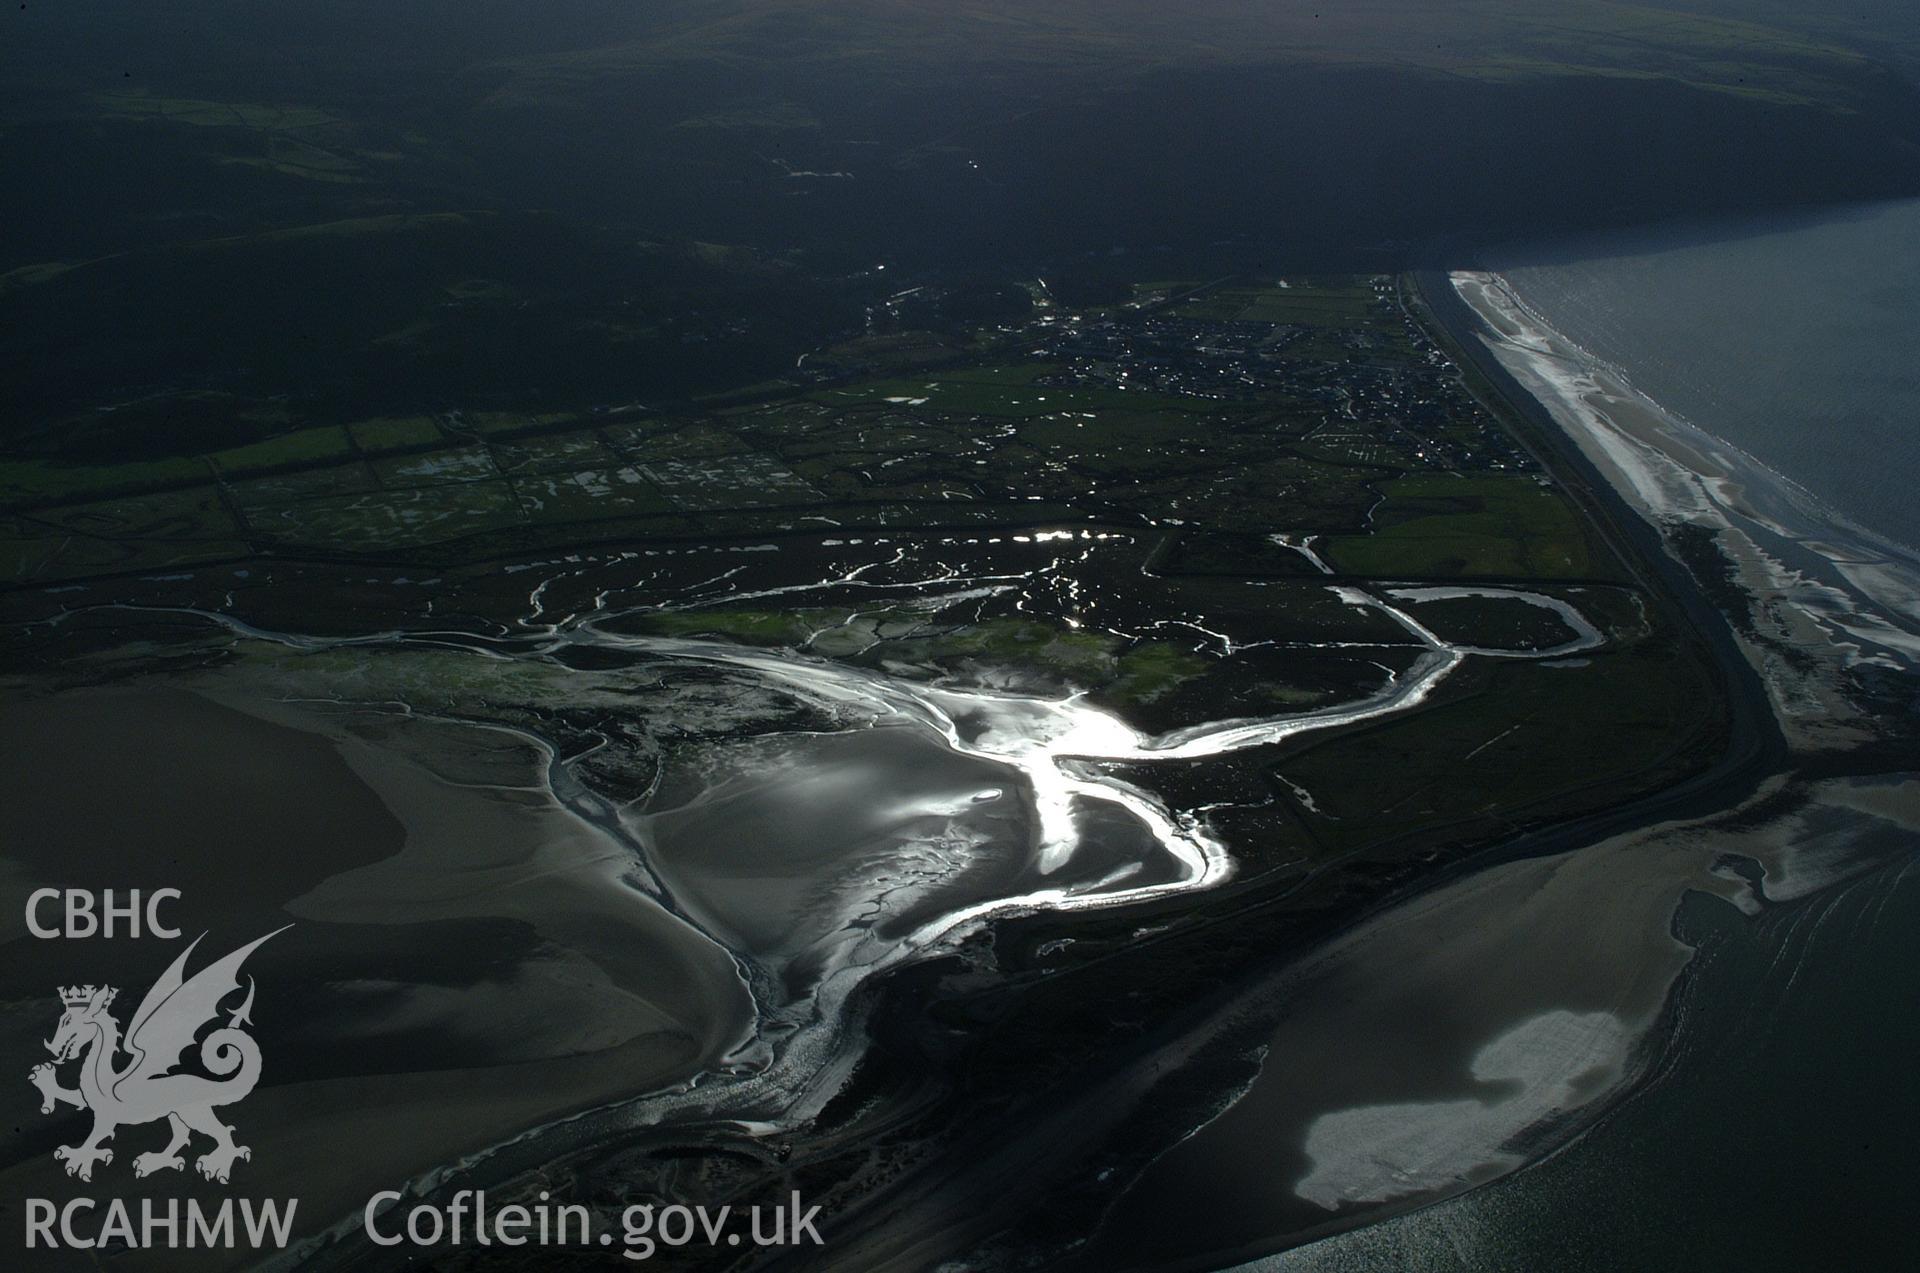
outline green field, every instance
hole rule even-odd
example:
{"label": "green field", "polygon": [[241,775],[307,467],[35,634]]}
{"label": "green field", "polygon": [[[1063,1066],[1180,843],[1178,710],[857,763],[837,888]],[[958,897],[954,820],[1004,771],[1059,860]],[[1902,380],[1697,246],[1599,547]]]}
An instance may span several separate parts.
{"label": "green field", "polygon": [[429,417],[376,418],[354,422],[346,427],[361,451],[370,454],[436,447],[445,443],[445,435],[434,420]]}
{"label": "green field", "polygon": [[1108,634],[1079,631],[1041,619],[995,619],[958,626],[941,624],[908,609],[861,611],[813,608],[787,611],[718,608],[656,611],[623,620],[641,631],[663,635],[724,637],[747,644],[795,647],[899,667],[945,668],[974,661],[997,668],[1062,679],[1099,692],[1104,699],[1124,705],[1149,702],[1210,671],[1213,662],[1163,642],[1130,643]]}
{"label": "green field", "polygon": [[1386,578],[1465,577],[1562,579],[1585,577],[1595,570],[1581,518],[1567,498],[1533,477],[1434,477],[1404,477],[1384,486],[1385,502],[1375,514],[1375,528],[1370,534],[1337,536],[1328,542],[1328,559],[1345,571]]}
{"label": "green field", "polygon": [[306,430],[243,447],[217,452],[208,457],[223,476],[257,471],[308,466],[324,462],[345,459],[353,453],[352,443],[346,429],[336,427]]}
{"label": "green field", "polygon": [[[1201,555],[1199,533],[1170,565],[1194,573],[1226,573],[1239,563],[1256,575],[1297,573],[1305,559],[1264,541],[1273,532],[1322,535],[1325,557],[1344,573],[1374,577],[1582,578],[1595,572],[1584,532],[1567,500],[1535,474],[1461,471],[1500,431],[1449,373],[1408,361],[1412,328],[1384,279],[1297,277],[1281,288],[1270,278],[1210,285],[1167,310],[1124,321],[1212,323],[1208,311],[1231,309],[1256,346],[1262,330],[1290,340],[1269,386],[1212,392],[1167,374],[1168,354],[1145,347],[1152,360],[1049,356],[1048,341],[1074,339],[1070,326],[993,338],[975,361],[918,378],[867,379],[828,387],[787,386],[719,411],[619,412],[588,428],[574,412],[470,410],[366,417],[341,425],[301,428],[191,458],[77,465],[25,459],[0,468],[0,496],[18,514],[15,579],[99,571],[104,557],[32,544],[39,534],[64,535],[58,511],[80,499],[105,525],[143,525],[143,492],[220,486],[220,525],[209,531],[139,530],[143,543],[196,536],[238,555],[249,541],[281,551],[417,554],[430,545],[466,544],[488,553],[605,534],[760,534],[792,528],[802,513],[827,526],[1010,525],[1046,511],[1187,525],[1226,536]],[[1426,413],[1419,437],[1389,406],[1351,407],[1395,392]],[[1300,341],[1335,341],[1337,360],[1295,354]],[[350,236],[389,234],[389,220],[336,228]],[[1172,387],[1117,388],[1131,378]],[[1197,326],[1194,340],[1205,350],[1212,329]]]}
{"label": "green field", "polygon": [[1710,750],[1719,723],[1710,709],[1716,694],[1705,665],[1665,645],[1644,645],[1596,656],[1579,668],[1506,663],[1489,670],[1472,692],[1390,723],[1315,744],[1278,765],[1279,773],[1311,794],[1321,814],[1304,814],[1316,838],[1330,849],[1346,851],[1400,835],[1415,827],[1449,826],[1462,838],[1487,834],[1551,801],[1584,791],[1601,792],[1632,781],[1653,767]]}

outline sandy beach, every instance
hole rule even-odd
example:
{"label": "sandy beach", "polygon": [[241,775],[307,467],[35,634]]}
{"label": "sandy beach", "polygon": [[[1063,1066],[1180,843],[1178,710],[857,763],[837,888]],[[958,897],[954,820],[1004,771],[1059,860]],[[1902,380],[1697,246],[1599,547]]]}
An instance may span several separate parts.
{"label": "sandy beach", "polygon": [[1856,526],[1739,448],[1669,411],[1636,390],[1627,376],[1552,329],[1497,273],[1455,272],[1450,284],[1485,326],[1480,338],[1500,365],[1541,404],[1615,490],[1655,527],[1695,526],[1710,534],[1738,586],[1751,597],[1750,622],[1735,632],[1745,656],[1762,676],[1781,724],[1796,745],[1836,750],[1857,744],[1871,733],[1842,684],[1847,671],[1865,664],[1900,670],[1920,666],[1920,564],[1909,552]]}
{"label": "sandy beach", "polygon": [[[499,731],[432,720],[271,701],[238,677],[215,675],[119,688],[71,691],[0,712],[0,739],[31,762],[8,767],[0,823],[13,857],[0,891],[13,927],[0,980],[0,1032],[22,1058],[39,1053],[61,1011],[52,986],[83,981],[117,985],[128,1010],[183,942],[208,929],[196,965],[287,922],[293,924],[247,964],[259,987],[255,1019],[264,1060],[262,1086],[230,1115],[253,1157],[242,1168],[249,1197],[298,1197],[297,1236],[306,1237],[357,1211],[374,1190],[391,1189],[554,1119],[675,1082],[715,1063],[747,1030],[751,1007],[728,956],[629,884],[627,853],[557,803],[542,779],[547,759],[530,743]],[[182,890],[169,916],[186,930],[182,941],[37,942],[21,929],[25,895],[58,874],[60,884]],[[84,1132],[85,1115],[41,1116],[35,1091],[15,1083],[13,1130],[0,1148],[0,1180],[10,1196],[63,1198],[90,1188],[65,1176],[50,1150]],[[121,1162],[165,1141],[163,1124],[122,1128],[108,1186],[130,1198],[167,1195],[182,1183],[165,1175],[136,1182]]]}

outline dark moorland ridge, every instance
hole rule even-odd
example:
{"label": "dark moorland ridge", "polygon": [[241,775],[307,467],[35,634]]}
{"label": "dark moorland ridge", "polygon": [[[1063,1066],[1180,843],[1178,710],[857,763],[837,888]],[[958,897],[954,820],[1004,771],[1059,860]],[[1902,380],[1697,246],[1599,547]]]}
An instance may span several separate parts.
{"label": "dark moorland ridge", "polygon": [[[8,12],[0,54],[0,165],[38,176],[0,189],[0,381],[6,385],[0,443],[17,452],[148,459],[177,440],[189,455],[315,424],[463,405],[570,406],[692,392],[777,371],[916,275],[1047,273],[1062,292],[1144,252],[1175,274],[1231,240],[1284,250],[1291,268],[1380,269],[1438,262],[1511,236],[1920,192],[1920,99],[1899,49],[1859,53],[1849,26],[1779,10],[1771,27],[1698,12],[1705,0],[1649,8],[1594,0],[1362,0],[1329,7],[1093,0],[954,6],[929,0],[552,0],[414,0],[404,3],[205,0],[186,9],[105,0]],[[102,433],[101,408],[143,404]]]}

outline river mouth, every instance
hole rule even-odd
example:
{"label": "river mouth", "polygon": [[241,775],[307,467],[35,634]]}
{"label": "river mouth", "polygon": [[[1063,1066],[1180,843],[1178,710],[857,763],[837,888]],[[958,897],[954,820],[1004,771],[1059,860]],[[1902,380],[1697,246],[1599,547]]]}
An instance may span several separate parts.
{"label": "river mouth", "polygon": [[[1422,607],[1461,600],[1449,590],[1306,585],[1350,637],[1278,649],[1233,612],[1182,608],[1199,669],[1237,659],[1364,670],[1288,709],[1217,700],[1210,716],[1111,705],[1072,684],[1100,646],[1049,639],[1051,665],[1005,666],[913,616],[984,615],[1074,588],[1044,571],[982,567],[996,551],[1130,567],[1131,541],[1041,530],[1000,543],[830,541],[727,558],[728,594],[770,592],[807,619],[798,649],[701,634],[711,563],[692,553],[662,563],[631,555],[537,568],[511,581],[525,601],[512,621],[284,628],[216,606],[115,606],[115,622],[168,624],[185,666],[107,651],[117,688],[43,690],[16,711],[63,714],[73,731],[170,727],[175,784],[202,804],[282,810],[220,841],[221,861],[261,843],[294,845],[302,872],[279,872],[277,892],[239,892],[213,922],[242,939],[288,920],[310,945],[263,953],[282,1000],[260,1011],[263,1042],[284,1061],[260,1158],[298,1173],[316,1219],[337,1219],[372,1188],[461,1176],[505,1182],[541,1153],[578,1153],[640,1127],[675,1128],[698,1144],[746,1127],[762,1138],[806,1126],[840,1094],[867,1049],[866,1017],[881,978],[979,950],[996,923],[1173,907],[1231,886],[1239,866],[1216,820],[1223,773],[1290,743],[1416,711],[1471,662],[1568,666],[1614,639],[1616,620],[1587,618],[1581,594],[1483,588],[1467,601],[1549,614],[1552,622],[1502,648],[1454,644],[1417,617]],[[194,836],[191,818],[137,804],[103,811],[92,840],[153,845]],[[51,789],[82,784],[90,756],[56,748],[19,780]],[[358,819],[292,837],[294,788]],[[396,1127],[370,1161],[292,1144],[342,1146],[376,1120]],[[9,1154],[23,1182],[51,1170],[36,1141]],[[911,597],[914,610],[837,608],[875,593]],[[793,572],[826,555],[833,567],[797,584]],[[1124,629],[1135,620],[1114,610],[1094,630]],[[121,748],[127,766],[152,740],[140,735]],[[131,871],[132,851],[101,863]]]}
{"label": "river mouth", "polygon": [[1181,879],[1180,861],[1158,851],[1150,828],[1122,808],[1076,807],[1069,814],[1085,848],[1070,867],[1043,878],[1035,846],[1036,804],[1018,768],[956,752],[942,738],[914,725],[889,725],[846,734],[775,738],[676,760],[638,821],[669,891],[707,926],[776,977],[790,997],[852,962],[888,959],[893,948],[925,943],[952,915],[1047,887],[1096,897],[1102,888],[1167,886]]}

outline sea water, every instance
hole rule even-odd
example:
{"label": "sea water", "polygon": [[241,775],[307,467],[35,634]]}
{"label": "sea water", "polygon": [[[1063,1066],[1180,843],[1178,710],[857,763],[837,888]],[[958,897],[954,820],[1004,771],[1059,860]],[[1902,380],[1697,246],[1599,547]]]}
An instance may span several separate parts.
{"label": "sea water", "polygon": [[1639,391],[1795,481],[1843,519],[1912,548],[1920,541],[1920,235],[1920,200],[1879,204],[1824,215],[1612,235],[1507,250],[1489,261],[1524,301],[1561,333],[1625,373]]}
{"label": "sea water", "polygon": [[[1485,1269],[1742,1268],[1903,1267],[1920,1258],[1920,1227],[1912,1224],[1910,1135],[1920,1119],[1909,1061],[1920,1040],[1920,848],[1910,830],[1831,829],[1865,847],[1879,834],[1880,866],[1848,882],[1747,916],[1700,894],[1681,909],[1674,933],[1699,951],[1671,1011],[1674,1041],[1644,1089],[1548,1161],[1453,1200],[1244,1267],[1248,1273],[1343,1273],[1396,1266],[1459,1273]],[[1477,264],[1500,272],[1529,309],[1671,412],[1741,449],[1814,497],[1836,521],[1912,548],[1920,539],[1920,200],[1812,216],[1624,234],[1515,248]]]}

